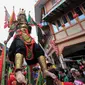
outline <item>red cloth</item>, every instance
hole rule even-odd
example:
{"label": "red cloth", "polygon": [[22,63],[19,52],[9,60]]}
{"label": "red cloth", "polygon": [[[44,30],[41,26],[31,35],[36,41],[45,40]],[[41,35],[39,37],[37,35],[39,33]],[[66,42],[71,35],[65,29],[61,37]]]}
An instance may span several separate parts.
{"label": "red cloth", "polygon": [[16,81],[16,79],[14,73],[10,73],[9,80],[8,81],[8,85],[12,85],[12,82],[15,81]]}
{"label": "red cloth", "polygon": [[12,81],[16,80],[14,73],[11,73],[10,76],[10,80]]}
{"label": "red cloth", "polygon": [[71,82],[63,82],[63,85],[75,85]]}
{"label": "red cloth", "polygon": [[27,72],[25,71],[23,74],[26,76]]}

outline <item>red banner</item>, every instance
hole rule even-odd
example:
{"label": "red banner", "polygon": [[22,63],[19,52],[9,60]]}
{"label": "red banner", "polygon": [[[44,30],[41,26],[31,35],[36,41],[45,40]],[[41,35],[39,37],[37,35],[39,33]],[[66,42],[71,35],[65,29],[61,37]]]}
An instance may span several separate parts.
{"label": "red banner", "polygon": [[2,76],[2,72],[3,60],[4,54],[4,50],[2,50],[2,53],[0,57],[0,81]]}
{"label": "red banner", "polygon": [[2,59],[0,57],[0,79],[1,81],[2,71]]}

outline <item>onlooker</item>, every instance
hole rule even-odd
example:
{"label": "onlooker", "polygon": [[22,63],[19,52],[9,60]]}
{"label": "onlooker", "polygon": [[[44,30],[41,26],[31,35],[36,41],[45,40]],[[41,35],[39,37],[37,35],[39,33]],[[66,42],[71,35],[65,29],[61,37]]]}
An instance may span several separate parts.
{"label": "onlooker", "polygon": [[38,71],[39,69],[35,67],[34,66],[32,74],[33,76],[34,81],[34,85],[35,85],[38,77]]}
{"label": "onlooker", "polygon": [[70,72],[66,69],[65,70],[64,82],[69,82],[67,81],[72,82],[74,81],[72,76]]}
{"label": "onlooker", "polygon": [[85,68],[83,68],[82,70],[83,72],[84,77],[85,75]]}
{"label": "onlooker", "polygon": [[60,68],[59,69],[59,75],[58,73],[59,80],[64,81],[65,74],[64,69]]}
{"label": "onlooker", "polygon": [[74,68],[72,68],[71,71],[72,74],[75,79],[74,82],[75,85],[84,85],[85,83],[85,79],[83,73],[81,71]]}
{"label": "onlooker", "polygon": [[[53,68],[53,64],[51,63],[47,63],[47,66],[48,70],[56,75],[57,75],[57,72],[55,68]],[[55,85],[54,82],[54,81],[51,77],[47,76],[46,79],[46,85]]]}
{"label": "onlooker", "polygon": [[[50,77],[47,77],[48,81],[47,79],[46,85],[75,85],[71,82],[62,82],[62,81],[58,79],[58,71],[56,70],[51,70],[50,68],[51,73],[52,72],[56,75],[56,80],[54,80]],[[55,72],[53,72],[53,71],[54,71]]]}

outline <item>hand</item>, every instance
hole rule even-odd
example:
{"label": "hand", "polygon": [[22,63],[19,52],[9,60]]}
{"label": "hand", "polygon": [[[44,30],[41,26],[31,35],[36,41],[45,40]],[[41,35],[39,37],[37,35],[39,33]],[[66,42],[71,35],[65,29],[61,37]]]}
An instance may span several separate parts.
{"label": "hand", "polygon": [[55,74],[50,72],[51,71],[45,70],[43,71],[44,75],[45,76],[49,76],[55,80],[57,78]]}
{"label": "hand", "polygon": [[16,80],[20,83],[28,84],[27,83],[26,79],[25,81],[25,76],[23,75],[21,71],[17,71],[19,72],[16,72]]}

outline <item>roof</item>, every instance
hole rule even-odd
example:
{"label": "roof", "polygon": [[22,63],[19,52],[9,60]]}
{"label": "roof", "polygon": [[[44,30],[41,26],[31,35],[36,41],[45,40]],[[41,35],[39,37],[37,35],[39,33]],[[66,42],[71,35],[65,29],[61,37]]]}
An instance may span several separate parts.
{"label": "roof", "polygon": [[[52,9],[46,14],[45,15],[43,18],[45,21],[52,23],[52,21],[54,21],[59,17],[66,13],[70,10],[74,8],[84,2],[85,0],[61,0],[57,5],[57,3],[53,5]],[[41,9],[45,4],[48,0],[39,0],[37,4],[35,6],[35,19],[38,24],[42,19],[41,18]]]}

